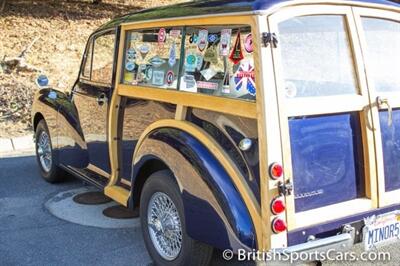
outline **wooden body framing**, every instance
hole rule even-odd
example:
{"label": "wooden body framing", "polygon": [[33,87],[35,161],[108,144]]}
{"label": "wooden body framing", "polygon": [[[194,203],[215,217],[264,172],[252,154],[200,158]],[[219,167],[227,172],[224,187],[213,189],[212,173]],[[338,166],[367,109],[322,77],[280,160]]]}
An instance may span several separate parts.
{"label": "wooden body framing", "polygon": [[[131,97],[177,104],[175,120],[152,125],[142,134],[142,140],[149,131],[163,125],[183,128],[205,143],[218,147],[200,130],[184,122],[188,107],[200,108],[232,115],[257,119],[258,125],[260,164],[260,177],[261,207],[255,200],[240,174],[231,161],[219,150],[212,150],[214,154],[229,171],[249,210],[258,236],[258,248],[265,250],[287,246],[287,237],[286,233],[272,234],[271,222],[274,217],[271,213],[269,203],[278,194],[277,181],[272,181],[268,175],[268,166],[274,162],[283,163],[286,181],[292,181],[292,172],[288,118],[294,116],[351,112],[358,112],[360,116],[364,154],[366,190],[366,198],[351,201],[296,214],[294,208],[294,195],[286,196],[287,208],[286,217],[281,217],[287,221],[289,230],[296,229],[390,204],[391,193],[384,193],[384,180],[382,150],[379,128],[378,108],[374,102],[377,95],[374,91],[372,81],[367,78],[368,66],[365,54],[365,37],[360,33],[361,25],[359,15],[388,18],[399,15],[392,12],[366,8],[369,4],[363,4],[364,8],[345,6],[343,1],[331,1],[327,4],[316,3],[302,6],[300,1],[294,1],[293,5],[285,6],[271,14],[226,15],[192,18],[183,18],[122,24],[120,36],[115,88],[110,105],[109,126],[109,145],[111,168],[110,181],[104,193],[127,207],[130,192],[117,186],[120,177],[118,151],[118,121],[119,107],[122,97]],[[186,92],[121,84],[121,78],[125,38],[127,30],[179,26],[235,25],[245,24],[251,26],[254,39],[254,61],[256,74],[257,102],[251,102]],[[261,45],[262,32],[278,32],[278,23],[292,17],[319,14],[335,14],[344,16],[349,34],[359,93],[352,95],[288,100],[284,98],[279,48],[265,47]],[[400,107],[400,99],[391,101],[392,107]],[[382,95],[392,100],[393,95]],[[371,4],[372,8],[377,4]]]}

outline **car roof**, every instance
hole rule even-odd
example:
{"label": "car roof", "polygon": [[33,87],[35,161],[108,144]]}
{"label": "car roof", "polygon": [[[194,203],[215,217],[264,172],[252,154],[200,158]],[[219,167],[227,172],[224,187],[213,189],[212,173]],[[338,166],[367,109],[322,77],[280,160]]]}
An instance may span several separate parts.
{"label": "car roof", "polygon": [[[252,14],[264,13],[277,6],[282,6],[301,3],[316,3],[316,1],[277,0],[217,0],[197,0],[183,3],[147,9],[141,11],[129,13],[120,17],[114,19],[100,27],[97,31],[101,31],[115,27],[123,23],[127,23],[143,21],[185,17],[202,16],[211,14],[216,15],[221,14],[247,13]],[[395,7],[400,8],[400,5],[392,1],[380,0],[340,0],[335,2],[346,4],[356,4],[354,5],[377,4],[383,6]],[[328,3],[333,1],[321,1],[317,3]]]}

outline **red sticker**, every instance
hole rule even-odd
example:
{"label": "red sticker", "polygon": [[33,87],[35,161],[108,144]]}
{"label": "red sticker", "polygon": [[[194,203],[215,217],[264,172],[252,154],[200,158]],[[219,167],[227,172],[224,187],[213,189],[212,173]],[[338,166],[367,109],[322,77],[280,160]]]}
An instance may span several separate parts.
{"label": "red sticker", "polygon": [[164,43],[166,39],[166,32],[165,28],[160,28],[160,29],[158,33],[158,43]]}
{"label": "red sticker", "polygon": [[166,82],[170,87],[173,83],[175,78],[174,76],[174,72],[170,70],[170,71],[167,72],[166,77]]}
{"label": "red sticker", "polygon": [[229,57],[229,58],[235,65],[239,63],[240,61],[244,59],[244,56],[242,51],[241,38],[240,31],[239,31],[236,38],[235,44],[231,53]]}
{"label": "red sticker", "polygon": [[252,35],[251,33],[249,34],[245,37],[245,49],[247,53],[252,53],[254,51],[253,42]]}

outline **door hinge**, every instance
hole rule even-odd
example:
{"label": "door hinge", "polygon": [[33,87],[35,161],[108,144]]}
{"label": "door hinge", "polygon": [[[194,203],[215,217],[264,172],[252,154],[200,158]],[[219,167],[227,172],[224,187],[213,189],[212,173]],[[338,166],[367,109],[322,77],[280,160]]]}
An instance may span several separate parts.
{"label": "door hinge", "polygon": [[277,48],[278,42],[278,38],[276,34],[275,33],[263,32],[262,35],[262,41],[264,45],[264,47],[268,47],[269,44],[271,44],[273,48]]}
{"label": "door hinge", "polygon": [[293,191],[293,186],[291,182],[289,181],[285,182],[287,183],[281,182],[279,182],[278,185],[278,189],[280,194],[286,196],[291,195]]}

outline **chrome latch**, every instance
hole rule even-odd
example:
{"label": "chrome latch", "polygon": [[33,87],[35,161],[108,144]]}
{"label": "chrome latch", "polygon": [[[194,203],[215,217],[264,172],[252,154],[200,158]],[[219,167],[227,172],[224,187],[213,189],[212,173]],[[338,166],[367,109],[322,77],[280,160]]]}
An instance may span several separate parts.
{"label": "chrome latch", "polygon": [[293,184],[289,181],[285,182],[287,183],[281,182],[279,182],[278,185],[278,190],[280,194],[285,196],[292,195],[293,189]]}
{"label": "chrome latch", "polygon": [[388,109],[388,126],[390,127],[392,124],[392,108],[390,104],[388,99],[382,99],[382,98],[378,96],[376,100],[377,104],[379,109],[383,108],[383,105],[386,105]]}
{"label": "chrome latch", "polygon": [[268,47],[269,44],[271,44],[273,48],[277,48],[278,42],[278,38],[276,34],[275,33],[263,32],[262,35],[262,42],[264,45],[264,47]]}

